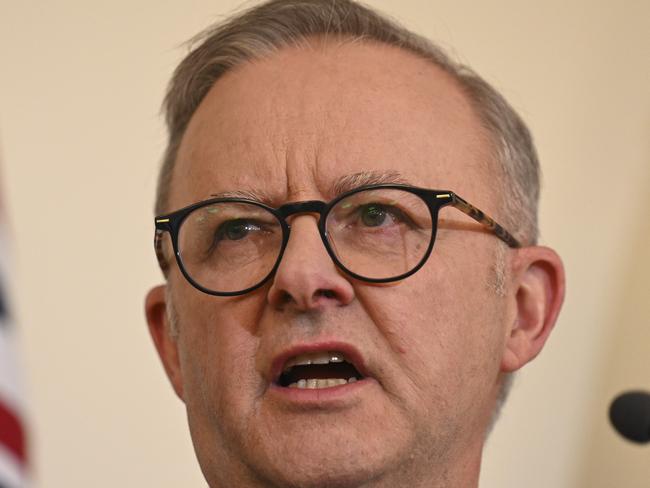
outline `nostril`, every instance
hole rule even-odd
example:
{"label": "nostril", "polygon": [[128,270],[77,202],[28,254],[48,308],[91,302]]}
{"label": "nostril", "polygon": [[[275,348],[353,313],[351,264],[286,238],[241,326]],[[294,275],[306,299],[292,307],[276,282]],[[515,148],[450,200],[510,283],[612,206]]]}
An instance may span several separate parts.
{"label": "nostril", "polygon": [[[335,291],[328,289],[318,289],[313,295],[314,302],[318,300],[318,298],[332,299],[336,299],[337,295]],[[297,303],[296,298],[292,296],[292,294],[287,291],[282,290],[280,293],[278,303],[280,305],[287,305],[293,303]]]}
{"label": "nostril", "polygon": [[327,289],[319,289],[315,294],[315,296],[321,296],[325,298],[330,298],[328,299],[336,298],[336,294],[333,290]]}
{"label": "nostril", "polygon": [[290,303],[295,301],[291,294],[287,291],[281,290],[279,294],[278,305],[285,305],[290,304]]}

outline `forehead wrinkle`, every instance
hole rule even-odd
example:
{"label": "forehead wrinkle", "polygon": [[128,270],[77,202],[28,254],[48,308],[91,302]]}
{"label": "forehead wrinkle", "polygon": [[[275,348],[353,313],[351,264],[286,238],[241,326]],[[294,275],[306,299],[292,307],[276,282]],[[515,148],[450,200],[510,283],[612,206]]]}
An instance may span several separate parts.
{"label": "forehead wrinkle", "polygon": [[[291,134],[285,132],[285,142],[284,163],[287,198],[294,199],[309,193],[311,189],[318,186],[317,182],[322,168],[327,162],[328,158],[324,156],[325,136],[327,125],[325,119],[327,115],[325,111],[306,101],[298,109],[298,113],[294,114],[289,124],[281,129],[285,131],[292,130]],[[299,126],[298,131],[293,127]]]}
{"label": "forehead wrinkle", "polygon": [[[375,170],[369,170],[342,176],[335,180],[331,185],[328,194],[333,197],[337,196],[360,187],[378,184],[402,184],[413,185],[402,174],[394,170],[383,171]],[[280,203],[277,198],[272,196],[266,191],[260,188],[252,189],[228,190],[211,194],[209,198],[240,198],[252,200],[272,206]]]}

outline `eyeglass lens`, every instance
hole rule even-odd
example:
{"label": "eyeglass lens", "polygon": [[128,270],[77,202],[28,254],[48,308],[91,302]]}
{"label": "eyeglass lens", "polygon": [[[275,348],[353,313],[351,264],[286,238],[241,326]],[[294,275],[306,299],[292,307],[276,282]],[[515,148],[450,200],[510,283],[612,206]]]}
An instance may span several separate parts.
{"label": "eyeglass lens", "polygon": [[[339,263],[350,272],[369,279],[387,279],[405,274],[417,267],[427,253],[433,231],[432,218],[428,205],[419,197],[411,192],[395,189],[370,189],[352,194],[339,201],[330,209],[325,222],[328,242]],[[178,234],[178,249],[185,272],[199,285],[216,292],[237,292],[257,285],[273,270],[281,251],[283,239],[282,225],[275,215],[263,207],[250,203],[220,202],[196,209],[184,220]]]}

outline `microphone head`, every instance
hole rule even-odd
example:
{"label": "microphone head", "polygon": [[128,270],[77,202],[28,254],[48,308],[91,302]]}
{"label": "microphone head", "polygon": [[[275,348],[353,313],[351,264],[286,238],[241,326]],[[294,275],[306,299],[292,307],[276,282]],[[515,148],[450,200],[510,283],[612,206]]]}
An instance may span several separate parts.
{"label": "microphone head", "polygon": [[609,410],[610,421],[618,432],[624,437],[630,441],[643,444],[644,443],[650,442],[650,394],[642,391],[631,391],[619,395],[612,403]]}

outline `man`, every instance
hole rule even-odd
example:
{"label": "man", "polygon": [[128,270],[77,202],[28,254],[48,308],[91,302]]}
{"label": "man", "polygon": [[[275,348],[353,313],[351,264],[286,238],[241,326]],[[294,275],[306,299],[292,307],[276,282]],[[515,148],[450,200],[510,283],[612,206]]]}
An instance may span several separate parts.
{"label": "man", "polygon": [[536,245],[537,160],[527,129],[505,101],[473,72],[452,62],[437,47],[349,0],[276,1],[265,3],[205,33],[201,41],[176,70],[165,103],[170,139],[160,178],[156,211],[156,249],[167,283],[150,290],[145,303],[149,328],[173,389],[185,404],[194,447],[205,478],[211,487],[477,487],[484,440],[511,374],[539,354],[555,322],[564,295],[564,270],[556,252]]}

